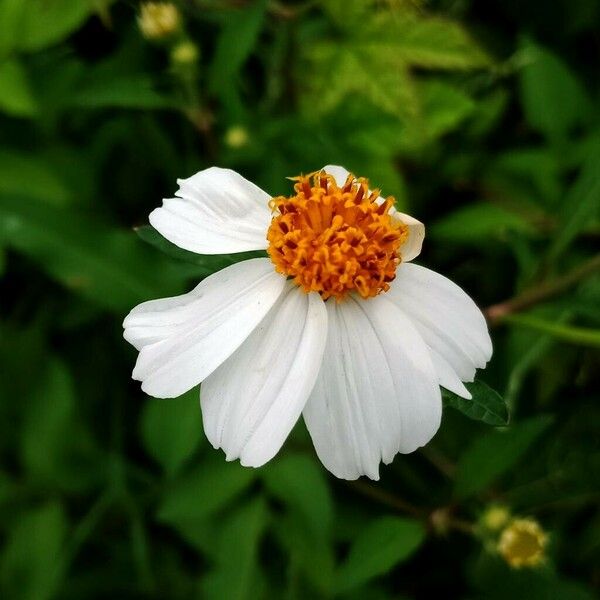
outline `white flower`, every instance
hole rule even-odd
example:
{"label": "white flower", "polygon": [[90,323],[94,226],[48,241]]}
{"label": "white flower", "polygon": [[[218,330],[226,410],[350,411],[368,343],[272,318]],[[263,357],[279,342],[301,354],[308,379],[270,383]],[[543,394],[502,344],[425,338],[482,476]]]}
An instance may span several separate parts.
{"label": "white flower", "polygon": [[393,198],[380,198],[378,189],[371,192],[365,179],[356,179],[341,167],[327,166],[320,172],[296,179],[294,196],[274,198],[232,170],[213,167],[179,182],[179,192],[150,214],[150,222],[163,236],[183,249],[203,254],[221,254],[267,249],[270,257],[241,261],[206,278],[192,291],[181,296],[146,302],[134,308],[124,321],[124,337],[140,351],[133,374],[148,395],[174,398],[202,382],[201,405],[205,432],[212,445],[225,451],[227,460],[239,459],[243,465],[259,467],[275,456],[302,413],[320,460],[336,476],[350,480],[365,475],[377,480],[380,462],[390,463],[397,452],[409,453],[426,444],[438,430],[442,413],[440,385],[466,398],[471,398],[462,381],[471,381],[491,357],[492,346],[483,315],[466,293],[445,277],[409,262],[420,253],[425,228],[420,222],[393,209]]}

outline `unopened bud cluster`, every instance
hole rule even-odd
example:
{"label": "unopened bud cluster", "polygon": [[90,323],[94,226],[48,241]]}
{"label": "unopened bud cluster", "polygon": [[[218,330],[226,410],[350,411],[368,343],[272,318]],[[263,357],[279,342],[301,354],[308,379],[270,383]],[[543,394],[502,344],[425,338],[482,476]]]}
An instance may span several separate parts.
{"label": "unopened bud cluster", "polygon": [[138,19],[138,25],[145,38],[152,40],[158,40],[166,38],[174,34],[179,29],[181,21],[180,14],[176,6],[169,2],[147,2],[141,5],[140,12]]}
{"label": "unopened bud cluster", "polygon": [[525,518],[513,517],[507,507],[496,505],[486,508],[479,521],[479,529],[486,546],[491,552],[496,553],[512,568],[536,567],[544,562],[546,548],[548,544],[548,536],[537,521],[531,518]]}

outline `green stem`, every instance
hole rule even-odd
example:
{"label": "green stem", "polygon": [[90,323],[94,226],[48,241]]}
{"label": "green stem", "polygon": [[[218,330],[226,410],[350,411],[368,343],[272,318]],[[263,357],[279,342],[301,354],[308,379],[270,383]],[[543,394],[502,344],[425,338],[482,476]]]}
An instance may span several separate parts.
{"label": "green stem", "polygon": [[504,316],[502,320],[515,325],[526,327],[540,331],[561,340],[581,345],[600,348],[600,330],[569,326],[558,323],[545,321],[539,318],[528,315],[509,315]]}
{"label": "green stem", "polygon": [[415,506],[403,499],[393,494],[362,481],[361,480],[346,482],[350,487],[361,494],[382,504],[404,513],[407,513],[420,520],[427,526],[438,532],[443,532],[452,529],[462,532],[469,535],[474,535],[476,528],[473,523],[454,517],[451,513],[454,507],[444,507],[435,509],[430,512]]}
{"label": "green stem", "polygon": [[583,264],[566,274],[553,280],[541,283],[534,288],[529,289],[511,299],[489,307],[484,311],[491,324],[495,324],[505,319],[507,316],[534,306],[548,299],[564,292],[577,283],[595,272],[600,270],[600,254],[598,254]]}
{"label": "green stem", "polygon": [[100,497],[93,505],[77,526],[70,537],[68,545],[64,549],[55,572],[55,577],[57,577],[62,573],[66,573],[82,547],[93,532],[104,515],[114,500],[114,492],[110,489],[103,493]]}
{"label": "green stem", "polygon": [[361,494],[402,512],[408,513],[418,517],[423,517],[427,514],[423,510],[413,505],[401,498],[382,489],[373,486],[365,482],[358,480],[349,482],[348,483],[349,486]]}

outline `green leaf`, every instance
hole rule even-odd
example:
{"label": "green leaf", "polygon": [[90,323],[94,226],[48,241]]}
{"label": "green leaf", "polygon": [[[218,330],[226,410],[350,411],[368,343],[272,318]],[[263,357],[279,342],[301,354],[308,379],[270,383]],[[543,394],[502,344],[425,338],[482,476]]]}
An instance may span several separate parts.
{"label": "green leaf", "polygon": [[78,491],[87,487],[98,476],[93,461],[97,456],[89,432],[81,421],[76,412],[75,392],[71,375],[63,363],[54,358],[42,371],[38,387],[29,399],[25,411],[20,438],[21,459],[24,467],[30,477],[45,486],[57,486],[63,489]]}
{"label": "green leaf", "polygon": [[505,239],[510,232],[521,232],[525,234],[532,234],[535,230],[519,213],[509,211],[495,204],[483,203],[476,203],[457,209],[433,223],[429,229],[429,234],[439,240],[465,244],[479,244],[495,240]]}
{"label": "green leaf", "polygon": [[140,430],[144,448],[162,467],[167,474],[171,475],[179,471],[187,459],[192,456],[199,446],[202,439],[202,421],[200,411],[198,389],[194,389],[178,398],[169,400],[152,398],[147,399],[141,417]]}
{"label": "green leaf", "polygon": [[0,63],[0,111],[6,112],[10,115],[20,117],[30,117],[36,115],[38,111],[38,107],[26,72],[22,65],[15,59],[7,59]]}
{"label": "green leaf", "polygon": [[503,398],[494,390],[482,381],[478,380],[471,383],[465,383],[465,386],[472,395],[472,400],[467,400],[443,388],[443,398],[444,404],[458,410],[468,417],[474,420],[481,421],[489,425],[498,426],[507,425],[509,418],[508,408]]}
{"label": "green leaf", "polygon": [[384,47],[387,43],[393,46],[389,49],[400,54],[408,64],[424,68],[460,70],[481,68],[491,66],[491,59],[473,39],[461,24],[446,18],[417,16],[406,18],[390,18],[385,14],[374,20],[375,29],[382,37],[371,40],[373,44],[380,48],[382,52],[388,52]]}
{"label": "green leaf", "polygon": [[405,120],[415,119],[421,111],[423,100],[417,84],[411,72],[411,67],[457,70],[480,68],[490,65],[490,60],[459,24],[449,20],[417,14],[405,15],[373,10],[369,19],[365,18],[358,26],[350,19],[341,39],[326,39],[304,40],[305,56],[308,66],[303,68],[312,74],[301,82],[307,113],[326,113],[337,107],[347,97],[361,96],[380,109]]}
{"label": "green leaf", "polygon": [[560,216],[560,226],[555,236],[548,252],[547,262],[552,263],[559,257],[582,230],[587,225],[600,217],[600,132],[591,138],[587,152],[587,156],[577,179],[567,194],[562,204],[562,210]]}
{"label": "green leaf", "polygon": [[521,70],[521,100],[527,120],[530,124],[551,139],[564,139],[576,126],[586,124],[591,114],[592,104],[583,87],[567,65],[557,56],[547,49],[531,43],[526,43],[523,50],[530,59],[530,63]]}
{"label": "green leaf", "polygon": [[330,112],[349,96],[360,95],[385,112],[404,119],[415,118],[420,110],[420,102],[415,84],[411,77],[407,66],[398,54],[382,53],[378,47],[358,44],[353,41],[347,42],[319,42],[312,45],[307,53],[312,76],[304,85],[305,99],[305,111],[310,114]]}
{"label": "green leaf", "polygon": [[[24,3],[18,33],[18,49],[26,51],[36,51],[61,41],[78,28],[97,10],[101,3],[96,0],[28,0]],[[107,0],[103,0],[104,4],[108,4]]]}
{"label": "green leaf", "polygon": [[259,593],[260,588],[258,554],[259,544],[268,520],[268,513],[266,505],[263,499],[259,497],[240,508],[233,515],[229,515],[220,528],[219,535],[216,541],[217,546],[214,569],[203,578],[202,587],[205,598],[219,600],[226,598],[233,600],[249,600],[263,596]]}
{"label": "green leaf", "polygon": [[43,600],[55,598],[62,574],[60,555],[67,532],[67,524],[65,515],[61,505],[55,502],[50,502],[44,506],[26,512],[13,522],[4,549],[0,558],[0,587],[7,598],[14,600]]}
{"label": "green leaf", "polygon": [[516,465],[519,461],[550,425],[552,419],[547,416],[539,416],[512,425],[508,428],[489,432],[476,439],[469,445],[460,458],[457,468],[454,493],[457,498],[463,499],[473,495],[483,490]]}
{"label": "green leaf", "polygon": [[185,526],[196,521],[200,521],[227,505],[250,485],[256,477],[256,470],[243,467],[237,463],[225,462],[221,454],[212,453],[209,457],[191,471],[170,484],[165,493],[157,513],[159,520],[171,524]]}
{"label": "green leaf", "polygon": [[432,138],[436,138],[454,129],[470,115],[475,109],[475,102],[459,88],[437,80],[433,80],[423,84],[423,108],[424,120],[428,134]]}
{"label": "green leaf", "polygon": [[336,589],[340,592],[344,592],[362,585],[371,579],[387,572],[395,566],[409,558],[419,547],[425,539],[425,530],[422,524],[414,520],[390,516],[385,516],[377,519],[366,525],[352,545],[348,557],[341,566],[337,574],[337,584]]}
{"label": "green leaf", "polygon": [[0,195],[0,239],[4,239],[7,245],[30,257],[59,282],[103,307],[121,312],[129,309],[137,303],[179,290],[182,284],[182,274],[169,263],[158,260],[156,256],[146,253],[144,247],[138,244],[134,236],[106,225],[99,219],[72,211],[65,211],[30,198]]}
{"label": "green leaf", "polygon": [[202,255],[180,248],[162,236],[159,232],[149,225],[136,227],[135,231],[140,238],[161,251],[168,256],[194,265],[200,268],[194,272],[201,276],[206,276],[233,264],[244,260],[266,256],[265,251],[255,251],[235,253],[228,255]]}
{"label": "green leaf", "polygon": [[8,56],[17,45],[18,40],[21,33],[21,22],[26,4],[21,0],[0,0],[0,62],[7,56]]}
{"label": "green leaf", "polygon": [[458,88],[441,81],[434,80],[425,82],[420,86],[421,102],[421,113],[419,119],[406,121],[406,128],[400,137],[402,151],[415,151],[456,128],[473,113],[476,105],[471,98]]}
{"label": "green leaf", "polygon": [[304,525],[318,541],[330,537],[333,518],[333,505],[330,491],[324,471],[316,461],[304,454],[288,454],[274,460],[261,470],[261,475],[269,492],[285,504],[289,509],[299,515]]}
{"label": "green leaf", "polygon": [[154,83],[149,76],[142,74],[133,74],[116,77],[111,72],[107,75],[102,72],[101,76],[90,78],[86,81],[78,84],[77,89],[68,99],[67,105],[73,107],[94,109],[111,107],[120,108],[149,109],[162,109],[174,107],[175,102],[169,98],[158,93],[155,89]]}
{"label": "green leaf", "polygon": [[504,600],[508,598],[534,600],[592,600],[598,596],[581,582],[565,578],[562,574],[555,572],[555,567],[549,562],[541,568],[533,569],[516,569],[509,566],[492,554],[483,551],[479,558],[471,567],[469,576],[479,593],[472,597],[490,600]]}
{"label": "green leaf", "polygon": [[248,8],[228,11],[218,40],[209,74],[209,87],[212,92],[224,96],[235,85],[235,81],[241,69],[255,47],[258,36],[263,26],[267,2],[263,0],[259,0],[250,4]]}
{"label": "green leaf", "polygon": [[334,552],[332,540],[332,528],[334,516],[333,501],[325,472],[316,458],[298,453],[292,453],[277,458],[261,469],[260,474],[269,493],[283,504],[285,513],[275,524],[275,532],[281,544],[290,554],[293,561],[317,589],[324,594],[328,593],[332,586],[334,567]]}
{"label": "green leaf", "polygon": [[14,194],[41,198],[48,203],[58,206],[66,206],[71,202],[73,195],[64,182],[50,166],[44,157],[31,153],[27,154],[5,149],[0,149],[0,194]]}

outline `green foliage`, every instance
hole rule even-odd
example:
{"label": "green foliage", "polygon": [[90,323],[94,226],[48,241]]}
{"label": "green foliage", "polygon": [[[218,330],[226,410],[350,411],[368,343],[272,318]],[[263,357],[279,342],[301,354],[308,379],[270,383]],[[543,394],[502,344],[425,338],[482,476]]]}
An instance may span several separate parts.
{"label": "green foliage", "polygon": [[30,117],[35,115],[38,110],[37,105],[27,73],[21,63],[15,59],[7,59],[0,62],[0,111],[19,117]]}
{"label": "green foliage", "polygon": [[241,508],[229,519],[226,525],[219,533],[216,542],[215,565],[204,581],[202,587],[205,597],[211,599],[231,598],[233,600],[243,600],[255,598],[260,594],[260,575],[258,569],[258,545],[267,523],[267,509],[263,500],[259,497]]}
{"label": "green foliage", "polygon": [[530,234],[536,230],[517,212],[512,212],[497,205],[486,203],[480,203],[455,210],[448,216],[437,221],[431,229],[431,235],[443,242],[457,242],[462,244],[479,245],[496,240],[510,239],[511,234],[517,233]]}
{"label": "green foliage", "polygon": [[513,425],[507,429],[488,432],[477,438],[467,447],[461,456],[457,468],[455,483],[455,493],[458,498],[465,498],[480,491],[496,481],[501,476],[517,464],[550,424],[552,420],[546,416],[539,416]]}
{"label": "green foliage", "polygon": [[209,73],[208,84],[211,91],[226,101],[233,95],[237,93],[237,80],[240,71],[252,52],[256,45],[258,36],[264,23],[267,1],[259,0],[250,5],[246,10],[236,11],[233,15],[227,14],[216,46],[215,53]]}
{"label": "green foliage", "polygon": [[88,80],[83,82],[69,100],[69,104],[74,107],[99,109],[109,107],[145,109],[163,109],[172,106],[172,101],[157,92],[154,88],[154,82],[146,74],[130,74],[116,77],[112,74],[104,75],[98,74]]}
{"label": "green foliage", "polygon": [[523,69],[521,75],[521,91],[523,107],[528,123],[552,140],[565,139],[572,130],[589,122],[592,105],[582,84],[564,62],[550,51],[533,43],[524,43],[522,50],[529,63]]}
{"label": "green foliage", "polygon": [[7,37],[13,43],[3,50],[38,51],[60,41],[83,24],[90,15],[101,6],[108,4],[107,0],[96,1],[92,0],[80,0],[76,2],[69,0],[30,0],[26,3],[15,0],[1,0],[0,5],[0,22],[6,14],[7,22]]}
{"label": "green foliage", "polygon": [[45,270],[65,286],[106,308],[123,311],[135,303],[164,292],[170,287],[175,288],[180,280],[178,273],[167,265],[160,273],[156,272],[161,260],[145,252],[132,235],[102,223],[102,219],[93,219],[86,215],[61,210],[36,200],[13,195],[0,196],[0,236],[8,245],[17,249],[33,259]]}
{"label": "green foliage", "polygon": [[67,535],[67,522],[63,507],[57,502],[51,501],[44,505],[27,510],[13,524],[8,534],[8,539],[0,557],[0,580],[6,596],[18,600],[43,600],[55,597],[62,576],[60,559],[64,541]]}
{"label": "green foliage", "polygon": [[[596,596],[600,560],[598,362],[600,315],[600,201],[599,88],[594,55],[598,0],[505,2],[390,0],[177,1],[181,27],[167,39],[145,39],[137,24],[140,3],[103,0],[0,0],[0,598],[22,600],[101,598],[258,598],[262,599],[513,598],[586,600]],[[289,177],[326,165],[340,163],[396,198],[396,207],[426,223],[427,237],[417,262],[442,273],[465,288],[489,318],[495,354],[485,373],[467,386],[474,398],[467,401],[445,391],[442,427],[426,447],[381,466],[381,481],[340,482],[323,468],[301,421],[277,456],[260,470],[241,467],[205,442],[197,389],[171,400],[148,398],[131,378],[136,353],[121,338],[122,319],[138,302],[187,292],[216,270],[265,252],[203,257],[176,247],[147,224],[148,214],[176,190],[176,181],[213,164],[234,169],[273,195],[290,193]],[[538,521],[550,538],[539,568],[511,569],[496,551],[498,536],[481,525],[490,503]],[[198,49],[181,62],[173,48],[190,41]],[[244,131],[241,143],[230,133]]]}
{"label": "green foliage", "polygon": [[99,458],[89,433],[76,410],[75,397],[71,375],[63,364],[56,360],[48,365],[35,392],[25,408],[24,418],[20,435],[20,452],[24,468],[32,479],[42,486],[47,485],[76,490],[84,489],[93,483],[93,478],[97,476],[95,459]]}
{"label": "green foliage", "polygon": [[178,472],[188,458],[194,455],[202,440],[201,427],[201,418],[197,391],[195,389],[174,400],[167,400],[148,398],[140,419],[140,434],[146,451],[159,463],[166,473],[170,475]]}
{"label": "green foliage", "polygon": [[372,578],[387,572],[394,566],[410,557],[422,543],[425,537],[424,527],[417,521],[397,517],[387,516],[377,519],[366,526],[353,543],[346,561],[341,565],[337,577],[337,588],[341,591],[346,591],[364,584]]}
{"label": "green foliage", "polygon": [[32,153],[28,154],[3,150],[0,154],[0,194],[7,195],[22,195],[27,197],[42,198],[46,202],[60,206],[67,206],[73,201],[72,193],[54,167],[48,164],[47,157]]}
{"label": "green foliage", "polygon": [[579,232],[592,222],[597,222],[600,217],[600,133],[591,140],[586,149],[586,158],[583,164],[578,178],[568,192],[564,200],[564,207],[560,214],[561,225],[560,230],[550,246],[548,255],[550,260],[556,259],[576,237]]}
{"label": "green foliage", "polygon": [[191,264],[197,267],[190,271],[200,277],[204,277],[237,262],[251,258],[266,256],[265,252],[257,251],[236,253],[229,255],[200,255],[178,247],[158,233],[152,226],[147,225],[135,228],[135,231],[140,238],[149,244],[153,246],[168,256],[182,262]]}
{"label": "green foliage", "polygon": [[415,67],[430,69],[466,70],[489,66],[490,60],[460,25],[452,21],[436,17],[427,17],[409,8],[379,11],[374,6],[365,11],[365,4],[353,2],[349,7],[333,2],[326,5],[340,29],[341,39],[305,41],[310,45],[309,57],[311,77],[307,79],[305,88],[307,111],[327,112],[337,107],[343,99],[350,95],[361,95],[379,109],[407,120],[416,118],[420,113],[424,100],[417,81],[411,71]]}
{"label": "green foliage", "polygon": [[223,462],[218,455],[214,454],[208,459],[197,465],[189,472],[181,476],[179,480],[173,482],[165,492],[157,513],[158,517],[161,521],[179,526],[185,526],[185,523],[204,519],[226,505],[247,488],[256,476],[254,471],[242,468],[239,464]]}
{"label": "green foliage", "polygon": [[275,461],[263,470],[262,474],[266,487],[272,495],[287,505],[290,510],[298,515],[304,527],[316,541],[327,542],[331,536],[333,519],[333,508],[331,495],[322,470],[315,461],[303,454],[290,454]]}
{"label": "green foliage", "polygon": [[471,383],[466,383],[465,386],[472,395],[470,400],[465,399],[447,390],[443,389],[443,400],[446,405],[456,409],[472,419],[480,421],[493,426],[502,426],[508,423],[509,415],[506,403],[502,397],[494,390],[479,379]]}

